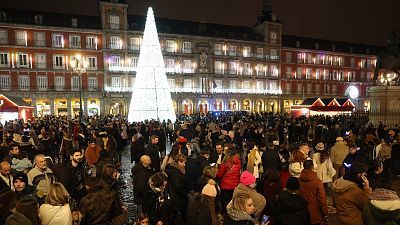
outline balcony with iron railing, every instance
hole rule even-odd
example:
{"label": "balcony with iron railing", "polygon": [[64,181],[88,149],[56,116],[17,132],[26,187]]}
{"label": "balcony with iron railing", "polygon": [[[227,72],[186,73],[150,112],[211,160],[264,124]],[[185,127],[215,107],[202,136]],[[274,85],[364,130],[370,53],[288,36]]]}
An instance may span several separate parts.
{"label": "balcony with iron railing", "polygon": [[[216,88],[218,89],[213,89],[212,88],[211,93],[222,94],[262,94],[266,95],[267,94],[279,95],[283,94],[281,89],[267,89],[245,88]],[[170,88],[170,92],[173,93],[203,93],[204,90],[201,88],[197,88],[177,87],[173,87],[175,88]],[[131,92],[133,91],[133,87],[125,87],[119,86],[117,87],[105,87],[105,92]]]}
{"label": "balcony with iron railing", "polygon": [[[22,85],[24,86],[19,85],[17,90],[13,89],[12,91],[46,91],[65,92],[75,92],[79,91],[79,87],[75,86],[42,86],[40,87],[36,86],[36,87],[28,85]],[[94,92],[102,91],[99,87],[89,86],[90,87],[85,86],[81,88],[83,91]],[[0,85],[0,90],[11,90],[11,83],[10,85],[1,87]]]}
{"label": "balcony with iron railing", "polygon": [[0,44],[2,45],[6,45],[10,42],[8,42],[8,38],[0,38]]}
{"label": "balcony with iron railing", "polygon": [[45,40],[34,40],[34,45],[37,47],[45,47],[46,45],[46,44]]}

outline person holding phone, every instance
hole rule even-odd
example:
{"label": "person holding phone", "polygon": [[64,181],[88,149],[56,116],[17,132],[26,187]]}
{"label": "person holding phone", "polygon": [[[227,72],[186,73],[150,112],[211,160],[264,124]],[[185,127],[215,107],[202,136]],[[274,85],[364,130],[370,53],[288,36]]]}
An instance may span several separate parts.
{"label": "person holding phone", "polygon": [[369,186],[369,182],[366,177],[368,168],[368,166],[362,163],[358,162],[354,162],[350,167],[348,172],[343,177],[338,179],[333,183],[333,187],[332,191],[333,201],[337,211],[337,217],[339,224],[346,225],[360,225],[364,224],[362,216],[363,206],[368,203],[368,197],[372,194],[372,190]]}

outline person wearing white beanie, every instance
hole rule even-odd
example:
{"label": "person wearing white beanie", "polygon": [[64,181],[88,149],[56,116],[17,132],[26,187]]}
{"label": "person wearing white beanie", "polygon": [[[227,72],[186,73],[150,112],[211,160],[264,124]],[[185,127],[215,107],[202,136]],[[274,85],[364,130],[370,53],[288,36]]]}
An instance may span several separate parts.
{"label": "person wearing white beanie", "polygon": [[193,200],[188,206],[187,213],[187,225],[203,225],[207,224],[214,225],[219,225],[217,213],[216,215],[215,199],[218,193],[216,186],[215,180],[210,179],[207,183],[202,190],[201,194],[196,194]]}

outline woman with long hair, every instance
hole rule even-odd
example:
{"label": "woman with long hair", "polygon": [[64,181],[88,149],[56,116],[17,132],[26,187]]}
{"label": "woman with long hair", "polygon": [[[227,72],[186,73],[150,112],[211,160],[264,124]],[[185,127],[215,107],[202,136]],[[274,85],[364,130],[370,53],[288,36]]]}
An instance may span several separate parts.
{"label": "woman with long hair", "polygon": [[232,198],[234,190],[239,183],[240,177],[241,163],[238,154],[236,154],[234,148],[230,148],[224,158],[221,165],[218,170],[216,177],[220,180],[221,196],[221,202],[222,210],[225,211],[227,205]]}
{"label": "woman with long hair", "polygon": [[252,216],[250,215],[253,213],[254,209],[252,198],[247,194],[242,193],[242,194],[237,195],[233,198],[231,203],[228,205],[227,210],[227,214],[225,215],[223,224],[226,225],[252,225],[254,224],[254,220]]}
{"label": "woman with long hair", "polygon": [[320,142],[320,143],[317,144],[315,148],[316,152],[313,154],[313,158],[312,159],[315,165],[317,165],[317,169],[316,167],[317,176],[323,183],[326,191],[327,190],[328,191],[332,181],[333,176],[336,174],[335,168],[334,170],[330,157],[329,152],[325,150],[324,144]]}
{"label": "woman with long hair", "polygon": [[45,203],[41,205],[39,210],[42,221],[43,224],[50,225],[68,225],[72,224],[72,215],[69,203],[69,198],[70,198],[69,194],[62,184],[58,182],[51,185],[48,195],[46,196]]}
{"label": "woman with long hair", "polygon": [[299,178],[300,176],[300,174],[304,167],[303,166],[304,161],[305,161],[307,156],[299,150],[295,150],[292,154],[290,160],[289,171],[291,176],[294,177]]}
{"label": "woman with long hair", "polygon": [[[36,200],[32,198],[25,198],[16,203],[16,207],[12,215],[10,215],[7,219],[5,223],[7,225],[41,225],[41,224],[38,211],[38,204]],[[71,221],[72,222],[68,224],[70,225],[73,222]]]}

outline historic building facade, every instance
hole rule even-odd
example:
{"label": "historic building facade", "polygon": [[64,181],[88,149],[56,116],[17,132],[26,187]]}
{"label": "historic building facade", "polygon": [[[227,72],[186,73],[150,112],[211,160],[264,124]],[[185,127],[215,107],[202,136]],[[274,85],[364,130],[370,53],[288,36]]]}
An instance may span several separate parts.
{"label": "historic building facade", "polygon": [[96,18],[81,16],[77,17],[59,14],[38,13],[15,10],[0,11],[0,91],[11,95],[21,97],[35,107],[34,116],[55,115],[78,115],[80,107],[79,92],[80,77],[74,73],[69,62],[78,55],[86,58],[88,62],[87,72],[82,75],[82,90],[84,114],[91,115],[102,113],[101,106],[103,83],[103,77],[102,32],[96,24]]}
{"label": "historic building facade", "polygon": [[[199,22],[193,22],[156,18],[158,32],[175,109],[177,113],[191,114],[199,112],[230,110],[248,110],[254,112],[272,111],[277,112],[288,111],[291,105],[300,104],[306,97],[342,97],[349,94],[348,87],[356,88],[360,95],[355,101],[359,109],[367,109],[369,103],[367,93],[376,60],[376,48],[351,44],[288,36],[282,34],[283,25],[272,13],[271,2],[265,0],[262,14],[254,27],[245,27],[210,24],[203,19]],[[12,95],[23,97],[37,106],[35,115],[56,114],[75,115],[79,109],[77,82],[77,76],[67,64],[75,54],[81,54],[89,59],[90,69],[83,76],[84,114],[127,114],[138,61],[145,20],[143,16],[127,15],[128,4],[122,0],[102,0],[99,4],[100,16],[46,15],[28,12],[1,11],[0,30],[0,88],[4,91],[10,91]],[[26,19],[12,20],[19,17]],[[38,16],[41,20],[35,21]]]}

